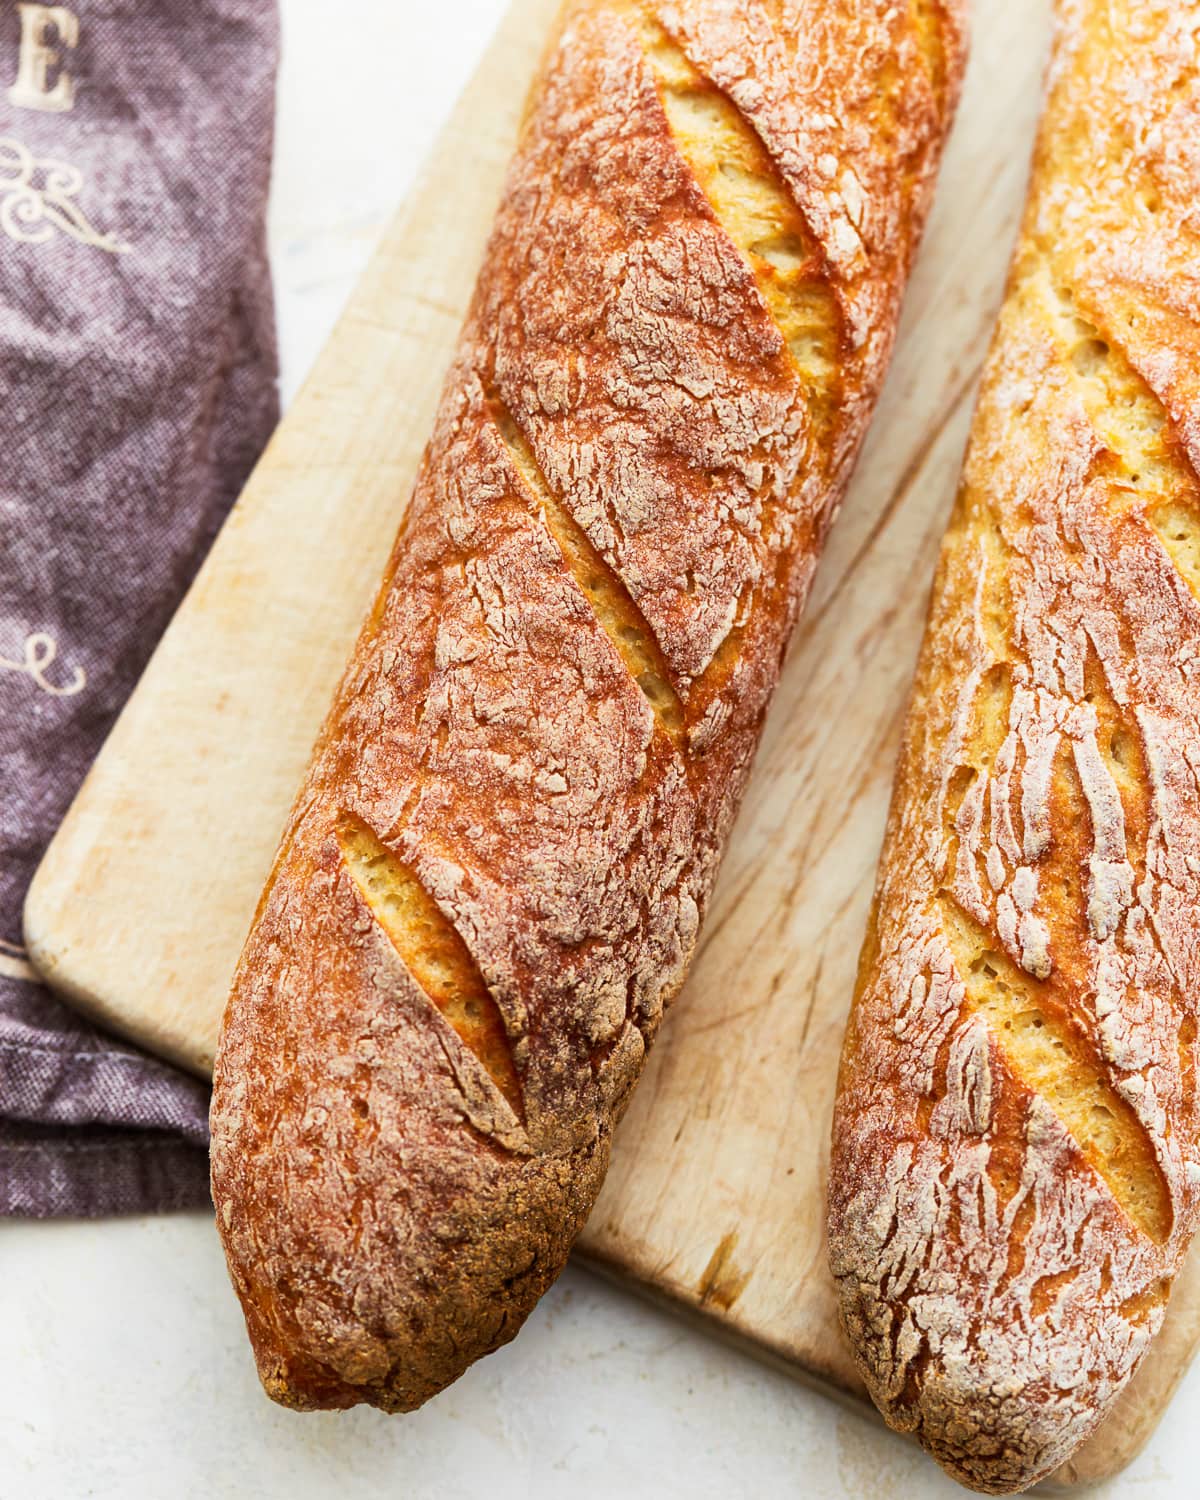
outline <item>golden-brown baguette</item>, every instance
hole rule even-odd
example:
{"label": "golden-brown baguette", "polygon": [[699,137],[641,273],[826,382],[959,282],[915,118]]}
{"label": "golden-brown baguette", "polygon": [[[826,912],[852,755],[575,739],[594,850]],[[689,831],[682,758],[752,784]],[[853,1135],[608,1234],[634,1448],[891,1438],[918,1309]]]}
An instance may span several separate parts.
{"label": "golden-brown baguette", "polygon": [[893,1426],[910,1431],[962,1483],[997,1494],[1024,1488],[1060,1465],[1106,1414],[1153,1338],[1195,1225],[1200,1170],[1195,1072],[1200,886],[1200,294],[1195,213],[1200,197],[1200,6],[1172,0],[1062,0],[1028,208],[980,398],[963,481],[940,559],[842,1065],[833,1134],[828,1233],[844,1323],[875,1401]]}
{"label": "golden-brown baguette", "polygon": [[883,377],[902,292],[959,79],[962,46],[952,5],[701,0],[655,6],[583,0],[567,6],[537,85],[414,500],[293,811],[237,972],[216,1062],[213,1116],[213,1192],[229,1264],[268,1392],[292,1406],[413,1408],[514,1332],[561,1268],[605,1175],[612,1130],[668,1001],[680,986],[789,636]]}

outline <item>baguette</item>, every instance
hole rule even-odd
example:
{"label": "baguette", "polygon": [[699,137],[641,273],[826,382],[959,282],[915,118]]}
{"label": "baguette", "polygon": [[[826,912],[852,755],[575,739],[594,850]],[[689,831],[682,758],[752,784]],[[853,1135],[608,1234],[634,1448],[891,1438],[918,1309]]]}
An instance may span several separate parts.
{"label": "baguette", "polygon": [[1174,0],[1058,0],[1054,53],[1026,215],[978,406],[963,481],[940,558],[839,1080],[829,1198],[829,1248],[845,1325],[870,1392],[891,1425],[912,1432],[961,1483],[996,1494],[1027,1487],[1059,1466],[1107,1414],[1154,1337],[1196,1223],[1199,1174],[1195,1066],[1200,880],[1200,484],[1200,301],[1194,213],[1200,193],[1199,7]]}
{"label": "baguette", "polygon": [[766,0],[696,0],[655,6],[583,0],[566,6],[532,98],[489,248],[408,515],[296,802],[235,977],[216,1062],[212,1118],[212,1190],[228,1261],[267,1392],[289,1406],[414,1408],[512,1335],[561,1269],[605,1176],[613,1129],[668,1002],[680,987],[787,643],[885,371],[901,295],[960,77],[957,12],[935,4],[813,6],[810,17]]}

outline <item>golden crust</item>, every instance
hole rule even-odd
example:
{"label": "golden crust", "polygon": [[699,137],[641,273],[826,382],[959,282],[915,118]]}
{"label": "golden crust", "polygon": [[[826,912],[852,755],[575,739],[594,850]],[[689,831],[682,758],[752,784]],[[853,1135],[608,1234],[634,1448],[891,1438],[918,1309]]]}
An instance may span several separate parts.
{"label": "golden crust", "polygon": [[1061,1464],[1109,1410],[1160,1326],[1170,1287],[1195,1228],[1200,1167],[1194,1078],[1200,882],[1200,789],[1195,752],[1200,726],[1200,486],[1200,296],[1192,219],[1200,191],[1196,7],[1160,0],[1060,0],[1055,48],[1028,209],[978,408],[960,494],[943,549],[900,762],[871,925],[845,1048],[834,1124],[829,1232],[844,1322],[877,1405],[966,1485],[997,1494],[1025,1488]]}
{"label": "golden crust", "polygon": [[[692,0],[660,6],[658,21],[633,3],[569,4],[537,88],[419,482],[376,607],[361,636],[295,807],[236,976],[217,1060],[213,1109],[213,1193],[228,1260],[268,1392],[291,1406],[414,1407],[513,1334],[562,1265],[603,1180],[614,1123],[686,966],[787,642],[881,379],[961,64],[956,25],[935,28],[937,68],[924,61],[929,37],[899,7]],[[668,120],[666,103],[729,138],[729,224],[702,191]],[[771,317],[768,296],[797,298],[796,334],[789,342]],[[789,195],[810,228],[771,220]],[[837,330],[836,360],[821,362],[828,327]]]}

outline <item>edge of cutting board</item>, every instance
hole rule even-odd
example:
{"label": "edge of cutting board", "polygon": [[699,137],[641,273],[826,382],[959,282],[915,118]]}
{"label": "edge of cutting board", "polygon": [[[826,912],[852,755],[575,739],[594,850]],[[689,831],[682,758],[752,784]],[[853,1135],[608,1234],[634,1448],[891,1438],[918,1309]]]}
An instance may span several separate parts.
{"label": "edge of cutting board", "polygon": [[[1151,1439],[1196,1354],[1200,1336],[1200,1257],[1191,1255],[1177,1282],[1164,1324],[1151,1350],[1103,1423],[1066,1463],[1034,1488],[1038,1494],[1076,1494],[1113,1479],[1134,1462]],[[822,1370],[811,1361],[800,1365],[784,1346],[774,1346],[756,1333],[748,1333],[726,1316],[717,1316],[699,1295],[685,1296],[676,1283],[647,1276],[644,1267],[591,1251],[576,1251],[573,1259],[595,1273],[678,1317],[860,1416],[880,1418],[864,1387],[847,1385],[834,1359]]]}

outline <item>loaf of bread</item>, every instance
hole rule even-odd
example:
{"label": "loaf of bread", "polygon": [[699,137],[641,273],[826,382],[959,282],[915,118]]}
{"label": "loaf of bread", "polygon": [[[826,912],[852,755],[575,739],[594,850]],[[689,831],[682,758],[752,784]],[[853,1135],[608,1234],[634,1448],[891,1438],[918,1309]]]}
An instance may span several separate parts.
{"label": "loaf of bread", "polygon": [[668,1002],[680,987],[786,646],[878,391],[961,68],[956,11],[936,3],[808,5],[794,0],[578,0],[565,8],[537,85],[413,501],[289,821],[234,981],[215,1069],[212,1162],[217,1219],[266,1390],[290,1406],[412,1409],[514,1333],[561,1268],[604,1178],[614,1126]]}
{"label": "loaf of bread", "polygon": [[962,486],[940,558],[839,1082],[830,1189],[830,1249],[845,1325],[873,1397],[892,1425],[909,1431],[962,1483],[995,1494],[1025,1488],[1058,1466],[1104,1417],[1154,1337],[1196,1222],[1200,1171],[1195,1066],[1200,933],[1200,289],[1196,206],[1200,201],[1200,8],[1174,0],[1058,0],[1055,48],[1027,212],[979,403]]}

